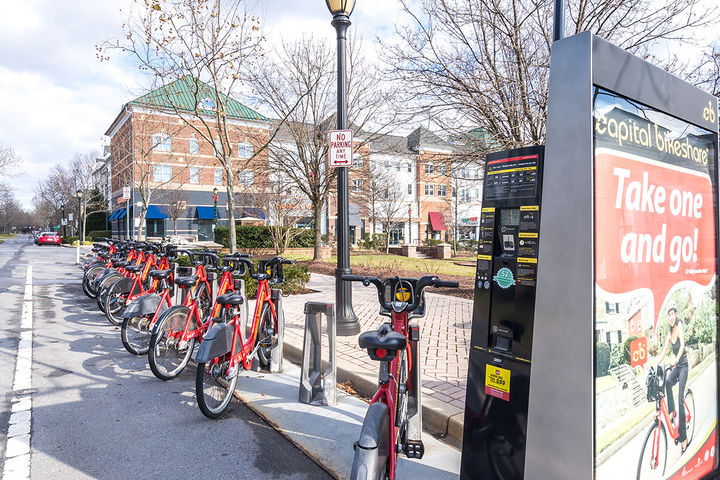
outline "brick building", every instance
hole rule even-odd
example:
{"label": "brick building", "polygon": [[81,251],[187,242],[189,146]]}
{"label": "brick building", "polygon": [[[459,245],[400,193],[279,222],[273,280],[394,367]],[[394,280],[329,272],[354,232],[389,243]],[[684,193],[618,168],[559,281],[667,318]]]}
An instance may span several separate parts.
{"label": "brick building", "polygon": [[[200,240],[212,240],[216,216],[218,225],[227,225],[226,173],[216,156],[216,149],[223,149],[215,125],[216,97],[208,85],[183,78],[126,103],[105,133],[109,137],[110,157],[107,162],[110,179],[109,197],[111,206],[110,224],[114,235],[124,237],[139,232],[150,237],[161,237],[175,232],[175,224],[179,235],[196,237]],[[238,205],[235,214],[236,218],[257,218],[258,212],[241,200],[267,181],[267,152],[261,152],[249,165],[245,160],[269,141],[270,120],[231,98],[226,98],[225,103],[230,155],[234,158],[237,180]],[[123,201],[123,188],[130,188],[130,199]],[[216,212],[213,190],[218,190]],[[144,211],[146,220],[143,226],[141,219]],[[196,108],[202,118],[194,115]],[[190,125],[198,127],[203,135]]]}

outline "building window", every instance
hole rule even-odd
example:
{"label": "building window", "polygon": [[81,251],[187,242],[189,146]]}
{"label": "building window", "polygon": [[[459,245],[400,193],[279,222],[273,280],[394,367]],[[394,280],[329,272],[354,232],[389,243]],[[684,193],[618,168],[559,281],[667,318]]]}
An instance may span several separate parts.
{"label": "building window", "polygon": [[388,169],[390,168],[390,163],[389,159],[386,159],[384,162],[384,167]]}
{"label": "building window", "polygon": [[447,194],[447,189],[446,185],[438,185],[437,192],[438,196],[446,196]]}
{"label": "building window", "polygon": [[168,165],[155,165],[153,172],[153,181],[158,182],[169,182],[172,177],[172,166]]}
{"label": "building window", "polygon": [[250,170],[246,170],[248,171],[239,172],[238,177],[238,181],[239,185],[248,186],[253,185],[254,183],[254,171]]}
{"label": "building window", "polygon": [[426,184],[425,187],[425,194],[426,196],[430,196],[434,195],[434,185],[430,184]]}
{"label": "building window", "polygon": [[223,183],[223,173],[222,169],[218,168],[214,168],[214,184],[217,185],[222,185]]}
{"label": "building window", "polygon": [[192,137],[189,141],[189,153],[192,154],[198,154],[199,152],[199,143],[197,139]]}
{"label": "building window", "polygon": [[408,173],[412,173],[412,165],[413,164],[409,163],[407,165],[407,171]]}
{"label": "building window", "polygon": [[474,172],[474,177],[475,179],[479,179],[480,177],[480,169],[475,169]]}
{"label": "building window", "polygon": [[408,184],[408,192],[406,193],[411,194],[413,193],[413,189],[412,184]]}
{"label": "building window", "polygon": [[168,152],[172,151],[171,138],[169,135],[162,133],[158,134],[153,134],[152,137],[153,148],[155,151]]}
{"label": "building window", "polygon": [[193,184],[199,184],[200,182],[200,175],[199,168],[197,167],[190,167],[190,183]]}
{"label": "building window", "polygon": [[361,168],[364,166],[363,157],[359,154],[355,154],[353,158],[353,166],[356,167]]}
{"label": "building window", "polygon": [[619,303],[614,303],[606,302],[606,313],[609,314],[616,314],[620,313],[619,310]]}
{"label": "building window", "polygon": [[353,179],[352,182],[352,191],[355,192],[363,192],[364,188],[364,180],[360,179]]}
{"label": "building window", "polygon": [[480,189],[477,188],[473,189],[473,198],[479,198],[479,190]]}
{"label": "building window", "polygon": [[383,198],[385,199],[389,199],[390,195],[389,193],[389,189],[387,188],[386,188],[383,193]]}
{"label": "building window", "polygon": [[469,170],[467,167],[463,167],[461,170],[461,177],[464,179],[468,179],[470,174],[469,175]]}
{"label": "building window", "polygon": [[238,146],[238,157],[243,158],[251,158],[254,152],[254,148],[252,144],[246,143],[239,143]]}
{"label": "building window", "polygon": [[221,141],[216,139],[215,141],[214,139],[214,145],[216,153],[220,154],[223,151]]}
{"label": "building window", "polygon": [[446,165],[442,164],[439,164],[437,170],[438,170],[438,174],[443,175],[444,175],[447,173],[447,169]]}
{"label": "building window", "polygon": [[434,165],[431,163],[426,163],[425,166],[425,173],[428,174],[433,174],[434,172]]}

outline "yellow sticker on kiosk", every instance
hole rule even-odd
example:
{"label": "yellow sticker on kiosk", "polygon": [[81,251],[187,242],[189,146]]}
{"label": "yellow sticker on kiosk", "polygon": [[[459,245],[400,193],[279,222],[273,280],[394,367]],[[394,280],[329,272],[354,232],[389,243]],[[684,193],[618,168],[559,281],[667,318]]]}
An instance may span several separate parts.
{"label": "yellow sticker on kiosk", "polygon": [[486,364],[485,393],[487,394],[503,400],[509,401],[510,379],[511,371],[508,369],[501,368],[491,364]]}

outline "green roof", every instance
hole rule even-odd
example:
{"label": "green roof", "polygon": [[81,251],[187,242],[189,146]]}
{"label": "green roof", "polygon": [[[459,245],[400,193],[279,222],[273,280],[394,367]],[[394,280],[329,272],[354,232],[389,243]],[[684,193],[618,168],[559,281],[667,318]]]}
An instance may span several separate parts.
{"label": "green roof", "polygon": [[[214,89],[203,82],[184,75],[183,77],[133,100],[129,104],[148,106],[159,108],[177,109],[189,112],[195,112],[196,100],[199,104],[199,113],[215,116],[216,93]],[[270,121],[268,118],[244,105],[223,93],[217,92],[217,96],[225,104],[227,117],[245,120]]]}

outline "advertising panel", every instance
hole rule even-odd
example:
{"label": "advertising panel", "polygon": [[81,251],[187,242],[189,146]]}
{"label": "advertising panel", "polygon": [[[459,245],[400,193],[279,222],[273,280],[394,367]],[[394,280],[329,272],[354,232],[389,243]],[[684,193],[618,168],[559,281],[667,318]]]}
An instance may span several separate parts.
{"label": "advertising panel", "polygon": [[716,251],[717,240],[715,203],[717,142],[715,134],[611,92],[596,87],[594,98],[595,295],[595,479],[700,479],[717,466],[717,300]]}

